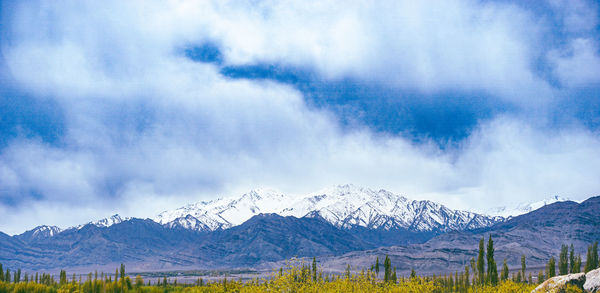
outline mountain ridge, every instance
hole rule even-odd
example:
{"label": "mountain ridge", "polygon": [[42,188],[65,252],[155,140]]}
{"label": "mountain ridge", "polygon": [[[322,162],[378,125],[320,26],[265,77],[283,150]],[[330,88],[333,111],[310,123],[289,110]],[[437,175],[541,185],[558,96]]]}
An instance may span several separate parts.
{"label": "mountain ridge", "polygon": [[501,217],[489,216],[467,211],[453,210],[434,202],[426,200],[412,200],[382,189],[375,190],[347,184],[333,187],[317,192],[294,198],[273,190],[261,189],[253,190],[238,197],[221,198],[216,200],[196,202],[177,209],[160,213],[154,220],[161,224],[205,231],[231,228],[242,223],[257,213],[274,213],[284,216],[302,217],[316,213],[335,226],[347,229],[355,227],[363,227],[371,229],[406,229],[413,232],[442,232],[480,228],[490,226],[505,219]]}

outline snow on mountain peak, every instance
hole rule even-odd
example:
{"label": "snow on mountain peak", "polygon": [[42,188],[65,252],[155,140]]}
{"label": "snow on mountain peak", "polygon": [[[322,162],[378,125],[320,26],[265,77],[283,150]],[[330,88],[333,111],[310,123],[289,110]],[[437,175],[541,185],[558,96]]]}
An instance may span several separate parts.
{"label": "snow on mountain peak", "polygon": [[382,189],[378,191],[349,184],[330,187],[314,193],[298,197],[291,197],[276,191],[267,189],[256,189],[237,197],[222,198],[212,201],[190,204],[172,211],[163,211],[154,220],[170,227],[179,227],[203,231],[208,230],[224,229],[241,224],[255,215],[262,213],[274,213],[284,216],[302,217],[307,216],[320,216],[337,227],[348,228],[359,226],[376,229],[380,228],[384,229],[403,228],[416,231],[441,231],[470,229],[490,226],[494,223],[502,220],[502,218],[485,216],[469,212],[451,210],[442,205],[428,201],[414,201]]}
{"label": "snow on mountain peak", "polygon": [[44,225],[36,227],[32,231],[32,236],[35,237],[51,237],[61,232],[62,231],[59,227],[55,226],[51,226]]}
{"label": "snow on mountain peak", "polygon": [[108,218],[106,218],[90,223],[98,227],[109,227],[115,224],[117,224],[130,219],[129,217],[122,217],[118,214],[114,214]]}
{"label": "snow on mountain peak", "polygon": [[[571,201],[571,199],[565,198],[558,195],[554,195],[546,199],[535,202],[525,203],[523,202],[506,206],[497,207],[493,208],[487,210],[486,213],[492,215],[496,215],[508,218],[511,217],[515,217],[520,215],[525,214],[538,209],[542,207],[556,202]],[[574,201],[579,203],[582,201]]]}
{"label": "snow on mountain peak", "polygon": [[110,217],[91,222],[89,222],[86,224],[76,226],[75,229],[80,229],[87,225],[93,225],[99,227],[109,227],[115,224],[116,224],[132,219],[129,217],[122,217],[118,214],[115,214],[111,216]]}
{"label": "snow on mountain peak", "polygon": [[[195,230],[211,230],[224,229],[238,225],[244,222],[253,216],[262,213],[276,213],[282,205],[289,201],[289,197],[275,190],[262,188],[253,190],[238,197],[229,197],[208,201],[202,201],[187,205],[172,211],[165,211],[159,214],[154,220],[160,224],[172,226],[172,221],[177,221],[181,227],[188,226],[193,226],[202,227]],[[183,220],[188,214],[201,223],[192,223],[192,218],[185,219],[188,223],[184,225]]]}

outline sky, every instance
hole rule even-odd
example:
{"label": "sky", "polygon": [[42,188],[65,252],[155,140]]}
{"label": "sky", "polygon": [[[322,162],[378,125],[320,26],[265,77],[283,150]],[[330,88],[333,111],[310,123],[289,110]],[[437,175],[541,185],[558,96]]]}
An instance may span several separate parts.
{"label": "sky", "polygon": [[256,1],[23,1],[1,1],[0,31],[0,231],[13,235],[42,224],[68,227],[116,214],[145,218],[191,202],[241,194],[255,188],[273,188],[291,195],[307,194],[329,186],[348,183],[376,189],[382,188],[411,198],[434,200],[453,208],[483,211],[492,207],[538,201],[556,195],[580,201],[600,193],[600,3],[582,0],[512,1]]}

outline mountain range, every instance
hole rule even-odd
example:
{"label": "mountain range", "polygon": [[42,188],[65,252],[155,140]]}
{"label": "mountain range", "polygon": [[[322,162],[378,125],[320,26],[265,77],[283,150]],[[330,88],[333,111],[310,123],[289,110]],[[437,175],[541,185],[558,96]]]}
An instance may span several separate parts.
{"label": "mountain range", "polygon": [[454,210],[433,202],[411,200],[384,190],[374,190],[348,185],[341,185],[301,197],[292,197],[270,190],[255,190],[241,196],[191,204],[175,210],[162,212],[154,219],[125,218],[115,215],[109,218],[62,230],[57,227],[41,226],[19,235],[11,236],[0,233],[0,262],[9,267],[29,270],[86,269],[111,269],[120,262],[135,270],[168,270],[202,268],[207,269],[248,267],[269,269],[292,257],[318,257],[323,265],[333,270],[349,265],[369,267],[375,256],[391,255],[400,272],[414,267],[424,272],[439,272],[462,266],[473,255],[478,241],[482,236],[492,234],[498,244],[498,255],[507,257],[510,264],[517,264],[521,252],[532,256],[532,261],[541,263],[560,248],[560,243],[573,243],[581,250],[591,240],[600,238],[598,214],[583,212],[600,208],[600,198],[592,198],[579,204],[571,201],[558,201],[523,215],[507,218]]}
{"label": "mountain range", "polygon": [[153,220],[169,227],[178,227],[200,231],[212,231],[234,227],[261,213],[273,213],[283,216],[293,216],[299,218],[307,216],[319,216],[338,228],[349,229],[360,227],[387,230],[403,229],[414,232],[445,232],[455,230],[466,230],[487,227],[505,219],[501,217],[492,217],[466,211],[453,210],[434,202],[425,200],[417,201],[383,190],[373,190],[352,185],[340,185],[304,196],[292,197],[269,189],[257,189],[238,197],[224,198],[212,201],[204,201],[190,204],[175,210],[162,212]]}

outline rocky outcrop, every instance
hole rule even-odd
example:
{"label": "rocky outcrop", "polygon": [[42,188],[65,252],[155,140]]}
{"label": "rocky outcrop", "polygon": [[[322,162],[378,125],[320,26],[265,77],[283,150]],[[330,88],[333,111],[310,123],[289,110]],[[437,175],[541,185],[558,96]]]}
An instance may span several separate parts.
{"label": "rocky outcrop", "polygon": [[586,280],[586,275],[583,273],[578,273],[576,274],[571,274],[558,276],[548,279],[533,290],[532,293],[537,292],[546,292],[553,293],[566,292],[567,285],[572,285],[577,287],[582,288]]}
{"label": "rocky outcrop", "polygon": [[585,283],[582,287],[588,292],[600,292],[600,268],[588,272],[586,275],[586,279]]}

